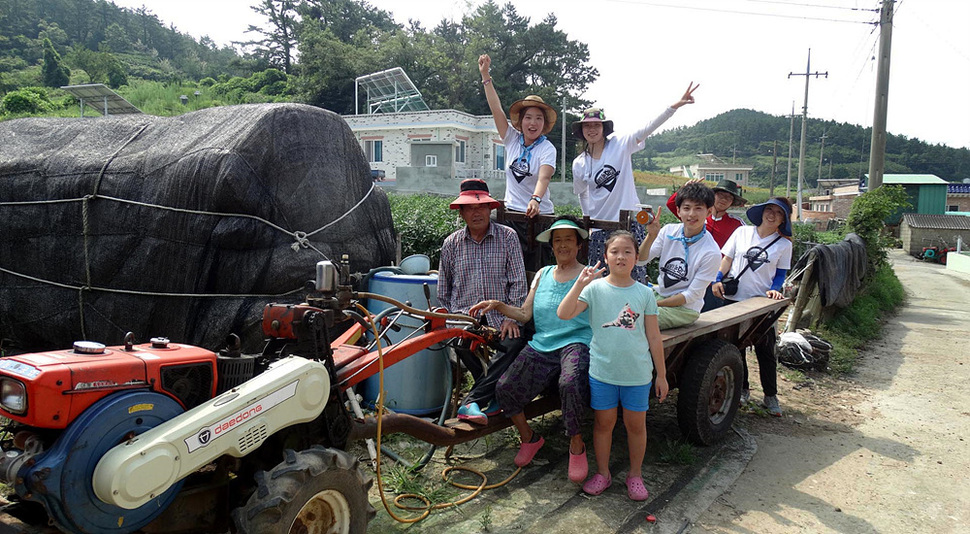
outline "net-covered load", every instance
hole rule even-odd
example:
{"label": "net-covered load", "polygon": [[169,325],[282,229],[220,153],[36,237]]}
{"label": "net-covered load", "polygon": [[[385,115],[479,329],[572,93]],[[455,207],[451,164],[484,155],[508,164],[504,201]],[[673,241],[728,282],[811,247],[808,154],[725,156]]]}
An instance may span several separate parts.
{"label": "net-covered load", "polygon": [[298,103],[216,107],[167,119],[145,115],[88,119],[19,119],[0,124],[0,336],[24,349],[62,348],[81,338],[119,344],[128,330],[141,342],[153,336],[166,336],[174,341],[216,347],[233,331],[243,337],[244,349],[257,349],[261,338],[258,323],[264,303],[298,301],[307,280],[313,279],[316,261],[349,255],[354,272],[389,264],[394,256],[393,226],[387,197],[373,184],[365,156],[350,129],[338,114]]}

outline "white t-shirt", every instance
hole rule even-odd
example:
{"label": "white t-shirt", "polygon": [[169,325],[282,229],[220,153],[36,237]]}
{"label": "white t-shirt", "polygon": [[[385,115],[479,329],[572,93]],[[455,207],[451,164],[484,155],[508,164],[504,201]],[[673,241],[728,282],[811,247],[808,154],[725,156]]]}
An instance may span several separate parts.
{"label": "white t-shirt", "polygon": [[621,135],[614,133],[607,138],[601,157],[596,160],[584,151],[573,161],[573,192],[578,195],[584,214],[598,220],[618,221],[621,210],[637,210],[638,199],[633,174],[631,155],[643,149],[647,137],[675,113],[674,108],[668,108],[651,123],[639,131]]}
{"label": "white t-shirt", "polygon": [[701,238],[687,247],[686,259],[684,242],[670,238],[683,236],[683,223],[663,225],[651,247],[647,261],[660,257],[657,292],[664,298],[680,293],[684,295],[686,301],[684,306],[699,312],[703,306],[703,299],[707,286],[713,282],[721,260],[721,252],[710,233],[705,230]]}
{"label": "white t-shirt", "polygon": [[729,275],[737,277],[746,266],[751,265],[738,280],[738,290],[736,294],[724,297],[733,301],[739,301],[758,296],[764,296],[771,287],[777,269],[791,269],[792,243],[783,236],[765,250],[765,248],[781,234],[776,232],[764,238],[760,237],[755,226],[743,226],[734,231],[722,249],[724,255],[733,259]]}
{"label": "white t-shirt", "polygon": [[[542,165],[548,165],[555,169],[556,165],[557,153],[553,144],[547,138],[538,144],[533,143],[531,150],[531,157],[522,158],[524,150],[522,144],[523,135],[509,124],[503,141],[505,148],[506,162],[506,185],[505,204],[507,209],[522,212],[526,212],[531,197],[534,193],[538,178],[539,170]],[[539,205],[540,214],[553,214],[554,208],[548,187]]]}

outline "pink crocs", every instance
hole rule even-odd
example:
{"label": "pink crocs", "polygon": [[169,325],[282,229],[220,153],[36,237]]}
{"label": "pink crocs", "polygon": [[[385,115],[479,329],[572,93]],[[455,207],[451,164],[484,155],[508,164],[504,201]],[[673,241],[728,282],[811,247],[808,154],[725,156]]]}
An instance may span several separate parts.
{"label": "pink crocs", "polygon": [[514,462],[516,466],[523,467],[529,464],[533,459],[536,454],[544,444],[544,439],[540,436],[537,441],[529,443],[523,442],[520,446],[519,450],[515,457]]}
{"label": "pink crocs", "polygon": [[583,486],[582,489],[586,494],[594,496],[599,495],[611,486],[612,482],[611,475],[609,478],[598,473],[592,476]]}
{"label": "pink crocs", "polygon": [[580,484],[586,479],[588,473],[588,464],[585,446],[583,451],[577,454],[569,453],[568,474],[568,479],[575,483]]}
{"label": "pink crocs", "polygon": [[629,498],[634,501],[644,501],[648,499],[649,493],[644,484],[642,477],[638,476],[633,477],[628,477],[626,480],[626,484]]}

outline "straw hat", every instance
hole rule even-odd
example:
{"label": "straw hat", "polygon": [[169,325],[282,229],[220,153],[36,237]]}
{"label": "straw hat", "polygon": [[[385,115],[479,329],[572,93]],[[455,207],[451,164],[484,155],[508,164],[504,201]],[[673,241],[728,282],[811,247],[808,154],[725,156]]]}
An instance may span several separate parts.
{"label": "straw hat", "polygon": [[540,109],[543,113],[545,120],[542,135],[547,135],[553,128],[557,120],[557,113],[550,105],[546,104],[540,96],[534,95],[528,95],[528,96],[513,103],[509,109],[509,116],[513,127],[517,130],[521,132],[521,114],[524,109],[530,107],[535,107]]}

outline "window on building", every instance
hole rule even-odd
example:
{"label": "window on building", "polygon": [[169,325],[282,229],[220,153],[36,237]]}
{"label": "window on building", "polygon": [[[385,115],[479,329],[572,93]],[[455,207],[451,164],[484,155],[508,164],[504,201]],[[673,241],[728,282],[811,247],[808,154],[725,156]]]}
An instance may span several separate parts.
{"label": "window on building", "polygon": [[744,181],[744,174],[742,173],[736,173],[735,176],[735,181],[739,183]]}
{"label": "window on building", "polygon": [[435,155],[426,155],[425,162],[425,166],[428,167],[436,167],[437,165],[437,156]]}
{"label": "window on building", "polygon": [[465,163],[465,158],[466,142],[462,140],[458,140],[455,149],[455,161],[458,163]]}
{"label": "window on building", "polygon": [[710,172],[705,174],[705,180],[712,181],[716,182],[725,179],[725,173],[716,173]]}
{"label": "window on building", "polygon": [[947,211],[955,212],[960,211],[958,205],[950,205],[947,207]]}
{"label": "window on building", "polygon": [[504,145],[493,144],[495,167],[496,170],[505,170],[505,149]]}
{"label": "window on building", "polygon": [[365,150],[369,162],[383,162],[382,151],[382,140],[369,140],[365,142]]}

